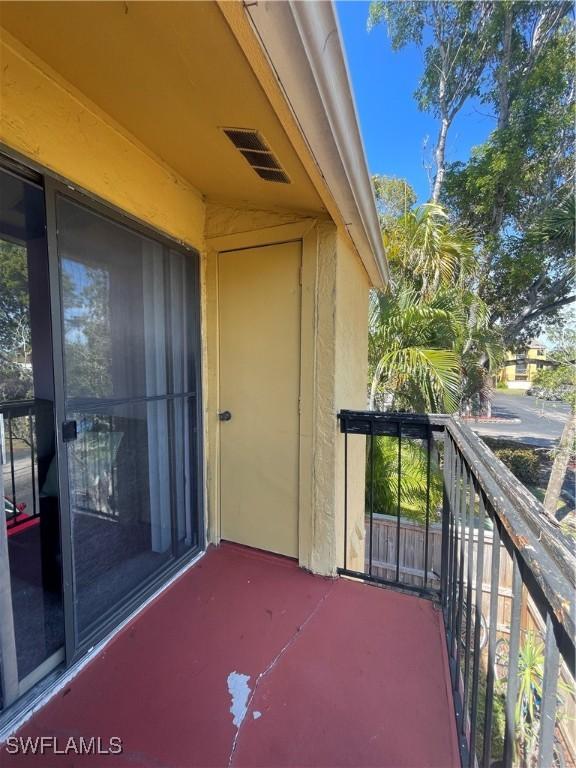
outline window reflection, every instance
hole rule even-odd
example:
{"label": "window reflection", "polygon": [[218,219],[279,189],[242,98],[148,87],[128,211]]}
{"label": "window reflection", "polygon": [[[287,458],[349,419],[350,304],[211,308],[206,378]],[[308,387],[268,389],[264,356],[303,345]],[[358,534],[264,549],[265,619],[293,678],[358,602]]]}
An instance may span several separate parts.
{"label": "window reflection", "polygon": [[76,599],[76,620],[80,638],[90,636],[104,619],[120,608],[132,593],[160,572],[170,561],[196,546],[197,512],[193,501],[197,486],[194,469],[195,447],[193,355],[194,261],[64,198],[58,198],[59,249],[64,321],[64,351],[67,418],[76,422],[77,439],[68,444],[68,457]]}

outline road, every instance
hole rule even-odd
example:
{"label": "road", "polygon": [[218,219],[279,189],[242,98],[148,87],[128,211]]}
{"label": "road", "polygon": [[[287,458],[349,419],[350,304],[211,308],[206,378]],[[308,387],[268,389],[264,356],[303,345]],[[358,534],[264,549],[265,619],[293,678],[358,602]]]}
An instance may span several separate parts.
{"label": "road", "polygon": [[516,394],[508,394],[497,390],[493,397],[492,416],[497,417],[515,419],[520,421],[505,423],[469,423],[473,430],[482,436],[504,437],[519,441],[539,447],[550,448],[554,447],[558,442],[569,414],[569,405],[561,402],[544,401],[524,395]]}
{"label": "road", "polygon": [[[570,407],[566,403],[538,400],[530,396],[509,394],[498,391],[494,393],[492,412],[493,417],[511,418],[515,420],[507,423],[469,424],[480,436],[501,437],[532,445],[537,448],[550,449],[557,445],[570,412]],[[560,520],[565,515],[574,508],[574,498],[575,486],[573,470],[568,470],[564,481],[562,497],[565,503],[564,508],[557,513]]]}
{"label": "road", "polygon": [[[17,503],[25,502],[27,513],[32,513],[34,507],[33,502],[31,463],[29,454],[23,451],[15,453],[14,470],[14,477]],[[12,498],[12,482],[11,467],[9,463],[3,466],[4,492],[5,497]]]}

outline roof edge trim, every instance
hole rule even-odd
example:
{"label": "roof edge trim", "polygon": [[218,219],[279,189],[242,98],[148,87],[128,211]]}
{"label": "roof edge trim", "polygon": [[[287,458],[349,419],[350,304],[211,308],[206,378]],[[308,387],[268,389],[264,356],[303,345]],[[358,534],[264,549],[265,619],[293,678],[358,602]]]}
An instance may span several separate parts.
{"label": "roof edge trim", "polygon": [[309,147],[330,189],[352,239],[375,287],[382,287],[389,282],[389,271],[383,245],[373,191],[368,169],[338,23],[332,2],[261,1],[246,6],[246,10],[271,63]]}

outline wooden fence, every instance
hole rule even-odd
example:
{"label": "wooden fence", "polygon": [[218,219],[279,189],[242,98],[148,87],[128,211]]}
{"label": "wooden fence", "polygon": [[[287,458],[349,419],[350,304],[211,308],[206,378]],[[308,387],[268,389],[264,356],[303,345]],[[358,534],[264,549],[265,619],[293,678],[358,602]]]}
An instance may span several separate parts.
{"label": "wooden fence", "polygon": [[[400,531],[400,571],[403,583],[419,586],[424,584],[425,533],[425,525],[407,520],[401,520]],[[395,579],[396,566],[397,518],[393,516],[374,514],[373,526],[372,562],[374,575],[388,579]],[[511,613],[512,583],[512,561],[501,548],[499,590],[498,630],[506,634],[509,630]],[[440,523],[434,523],[429,526],[428,539],[428,586],[432,588],[440,588],[442,530]],[[491,530],[484,531],[483,593],[482,612],[486,618],[489,612],[492,535]],[[474,535],[473,556],[473,565],[475,574],[477,531]],[[367,544],[366,551],[367,559],[369,549]],[[467,563],[463,572],[467,573]],[[469,548],[466,543],[465,553]]]}

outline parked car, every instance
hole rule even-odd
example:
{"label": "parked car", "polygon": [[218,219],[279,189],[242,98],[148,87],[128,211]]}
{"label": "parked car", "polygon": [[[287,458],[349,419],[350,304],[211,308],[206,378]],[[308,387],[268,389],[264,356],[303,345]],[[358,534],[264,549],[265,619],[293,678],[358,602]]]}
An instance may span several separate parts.
{"label": "parked car", "polygon": [[545,389],[542,396],[549,401],[562,401],[563,397],[562,392],[558,389]]}
{"label": "parked car", "polygon": [[526,392],[527,395],[550,401],[564,401],[573,388],[570,385],[564,384],[554,388],[546,388],[539,386],[531,386]]}

